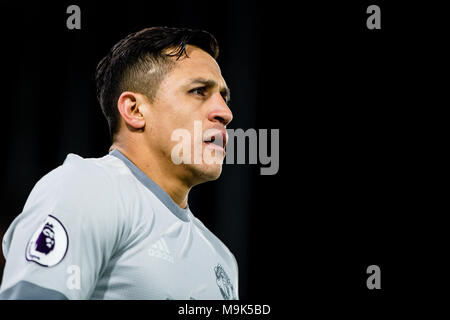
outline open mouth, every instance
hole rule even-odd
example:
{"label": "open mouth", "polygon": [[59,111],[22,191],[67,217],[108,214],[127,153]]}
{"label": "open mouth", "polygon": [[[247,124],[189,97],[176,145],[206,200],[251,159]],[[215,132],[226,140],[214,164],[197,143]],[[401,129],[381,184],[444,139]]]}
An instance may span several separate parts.
{"label": "open mouth", "polygon": [[221,152],[225,154],[225,147],[227,143],[228,135],[227,137],[227,132],[224,130],[213,128],[209,128],[211,129],[206,130],[203,135],[203,143],[205,143],[205,147],[211,148]]}
{"label": "open mouth", "polygon": [[219,148],[224,148],[224,146],[223,141],[220,141],[220,139],[216,139],[216,137],[215,136],[209,137],[211,138],[205,140],[204,143],[208,144],[206,145],[221,147]]}

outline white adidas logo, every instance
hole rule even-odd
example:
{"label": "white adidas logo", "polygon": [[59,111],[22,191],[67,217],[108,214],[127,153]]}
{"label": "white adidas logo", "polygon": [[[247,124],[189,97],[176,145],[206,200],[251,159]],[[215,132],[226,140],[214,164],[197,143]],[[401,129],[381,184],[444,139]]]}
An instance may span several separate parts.
{"label": "white adidas logo", "polygon": [[164,239],[161,239],[152,245],[150,249],[148,249],[148,255],[163,259],[169,262],[174,263],[174,259],[171,255],[167,245]]}

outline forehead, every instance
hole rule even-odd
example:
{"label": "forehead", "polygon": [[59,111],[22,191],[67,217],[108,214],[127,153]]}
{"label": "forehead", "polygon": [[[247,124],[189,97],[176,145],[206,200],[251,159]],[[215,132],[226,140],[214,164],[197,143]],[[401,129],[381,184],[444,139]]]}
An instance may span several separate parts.
{"label": "forehead", "polygon": [[201,78],[213,80],[218,83],[222,87],[226,87],[226,83],[222,76],[220,68],[215,59],[206,52],[194,46],[188,45],[186,47],[187,58],[184,54],[180,59],[173,58],[175,62],[175,67],[167,76],[166,80],[171,81],[183,82],[189,79],[197,78]]}

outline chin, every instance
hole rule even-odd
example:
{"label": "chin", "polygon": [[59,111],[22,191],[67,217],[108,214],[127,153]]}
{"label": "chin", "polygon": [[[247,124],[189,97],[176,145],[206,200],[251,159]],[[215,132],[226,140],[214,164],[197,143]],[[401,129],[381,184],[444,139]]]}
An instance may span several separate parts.
{"label": "chin", "polygon": [[222,171],[222,165],[220,164],[212,164],[210,165],[204,164],[200,165],[195,165],[194,168],[194,174],[199,178],[200,182],[200,183],[217,180],[220,176]]}

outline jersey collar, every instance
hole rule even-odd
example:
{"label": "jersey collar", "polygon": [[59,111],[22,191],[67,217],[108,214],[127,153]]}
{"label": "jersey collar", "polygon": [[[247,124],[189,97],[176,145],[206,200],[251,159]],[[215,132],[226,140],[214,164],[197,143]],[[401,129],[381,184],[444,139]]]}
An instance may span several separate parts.
{"label": "jersey collar", "polygon": [[123,154],[117,149],[113,149],[109,154],[118,158],[128,167],[135,177],[159,199],[174,215],[183,221],[188,222],[189,220],[189,205],[184,209],[180,208],[164,190],[151,179],[130,160]]}

